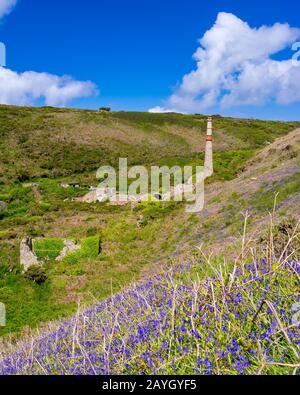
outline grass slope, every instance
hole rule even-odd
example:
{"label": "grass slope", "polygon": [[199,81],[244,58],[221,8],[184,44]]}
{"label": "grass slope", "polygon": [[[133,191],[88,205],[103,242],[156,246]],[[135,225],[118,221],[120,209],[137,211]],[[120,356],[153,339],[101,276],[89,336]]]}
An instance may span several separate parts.
{"label": "grass slope", "polygon": [[[116,165],[119,157],[127,157],[130,164],[140,164],[144,165],[157,164],[160,160],[168,158],[189,158],[193,155],[203,152],[205,142],[206,120],[204,116],[171,114],[129,113],[124,112],[102,113],[97,111],[0,106],[0,183],[5,184],[17,181],[24,181],[36,177],[55,177],[93,172],[101,165]],[[215,133],[214,150],[220,151],[258,148],[295,128],[300,124],[267,121],[230,119],[218,117],[214,121]]]}
{"label": "grass slope", "polygon": [[[74,316],[71,320],[60,323],[55,330],[20,346],[18,351],[0,362],[0,374],[10,374],[98,375],[105,374],[232,374],[299,374],[300,341],[299,318],[300,305],[299,284],[300,263],[286,258],[283,253],[279,259],[275,256],[253,260],[243,248],[240,258],[235,261],[223,263],[218,259],[207,261],[195,257],[161,272],[142,283]],[[299,241],[300,233],[295,230]],[[207,269],[214,273],[210,276]]]}

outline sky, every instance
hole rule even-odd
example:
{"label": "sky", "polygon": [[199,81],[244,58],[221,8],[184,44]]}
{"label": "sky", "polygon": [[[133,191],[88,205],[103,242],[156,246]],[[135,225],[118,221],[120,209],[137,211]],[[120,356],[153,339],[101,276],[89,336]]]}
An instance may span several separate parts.
{"label": "sky", "polygon": [[220,114],[230,116],[293,120],[300,120],[300,52],[300,43],[300,20],[299,16],[300,2],[293,0],[255,0],[239,2],[235,0],[210,0],[205,2],[198,0],[84,0],[0,0],[0,41],[6,46],[6,67],[0,67],[0,103],[22,105],[49,105],[98,109],[102,106],[111,106],[113,110],[148,111],[158,112],[171,111],[190,113]]}

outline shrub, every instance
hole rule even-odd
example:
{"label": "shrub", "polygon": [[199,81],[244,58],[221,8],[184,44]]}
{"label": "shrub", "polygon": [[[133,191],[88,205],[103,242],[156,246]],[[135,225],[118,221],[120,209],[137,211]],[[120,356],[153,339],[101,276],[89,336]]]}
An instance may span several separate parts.
{"label": "shrub", "polygon": [[38,266],[31,266],[27,271],[24,276],[27,279],[34,282],[39,285],[43,284],[47,279],[47,276],[45,271],[42,267]]}
{"label": "shrub", "polygon": [[98,229],[95,227],[89,227],[86,232],[87,237],[89,237],[97,235]]}
{"label": "shrub", "polygon": [[25,170],[20,170],[18,173],[18,177],[17,175],[18,181],[23,182],[30,180],[30,176],[28,172]]}
{"label": "shrub", "polygon": [[262,251],[267,252],[270,247],[270,239],[272,239],[272,251],[276,259],[279,259],[283,254],[283,257],[291,259],[296,258],[296,254],[300,247],[300,234],[298,233],[295,234],[294,231],[297,226],[297,221],[291,217],[282,219],[278,224],[276,224],[272,230],[272,235],[270,235],[270,230],[262,235],[259,240]]}

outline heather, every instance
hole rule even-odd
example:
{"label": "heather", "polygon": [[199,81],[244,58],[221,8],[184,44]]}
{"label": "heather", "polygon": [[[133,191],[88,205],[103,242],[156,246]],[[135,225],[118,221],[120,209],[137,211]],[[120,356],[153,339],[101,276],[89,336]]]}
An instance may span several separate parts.
{"label": "heather", "polygon": [[204,258],[201,254],[187,260],[183,263],[167,267],[146,281],[140,283],[86,310],[80,310],[72,319],[61,322],[55,330],[20,346],[19,350],[0,363],[1,374],[53,374],[66,375],[145,374],[199,374],[203,375],[218,374],[298,374],[300,366],[300,329],[295,315],[300,298],[300,262],[289,259],[287,246],[278,258],[255,260],[241,256],[233,262],[222,263]]}

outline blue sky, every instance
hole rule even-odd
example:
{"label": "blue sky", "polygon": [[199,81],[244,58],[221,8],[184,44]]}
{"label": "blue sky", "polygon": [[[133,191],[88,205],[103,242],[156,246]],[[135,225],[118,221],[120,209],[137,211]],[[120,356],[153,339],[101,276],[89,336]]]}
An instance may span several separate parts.
{"label": "blue sky", "polygon": [[[70,75],[77,81],[92,81],[98,88],[99,94],[87,87],[85,97],[68,101],[65,105],[77,107],[96,108],[105,105],[110,105],[116,110],[146,110],[158,106],[167,111],[171,101],[168,99],[180,86],[183,76],[196,69],[196,62],[193,55],[199,46],[198,40],[214,25],[219,12],[230,13],[249,24],[251,28],[279,23],[287,23],[291,26],[300,28],[299,10],[300,6],[295,0],[273,1],[254,0],[247,2],[212,0],[206,2],[197,0],[126,0],[87,0],[83,2],[78,0],[18,0],[14,9],[0,20],[0,41],[5,43],[7,50],[7,69],[20,73],[31,71],[59,76]],[[239,98],[235,99],[233,104],[225,107],[220,107],[218,102],[207,108],[200,105],[199,112],[218,112],[228,115],[283,119],[300,119],[300,98],[293,103],[266,99],[258,103],[239,103]],[[287,44],[286,49],[271,57],[277,60],[290,59],[294,53]],[[43,104],[43,100],[35,93],[34,104]],[[197,100],[191,107],[191,112],[197,112]],[[10,92],[6,100],[12,100]]]}

